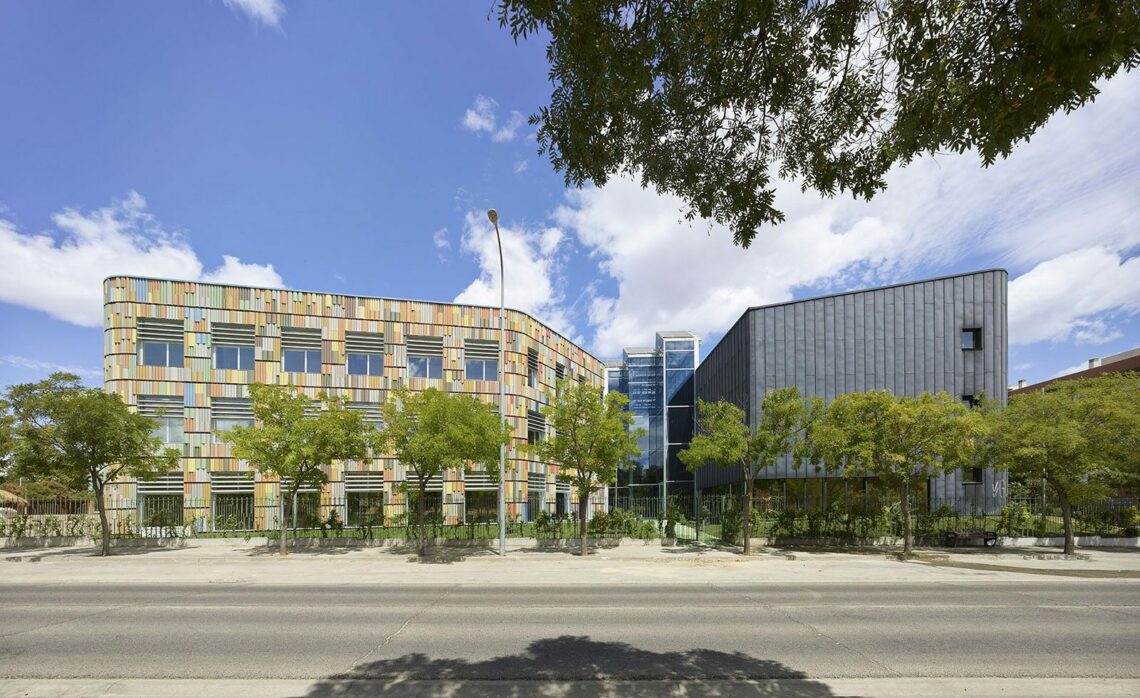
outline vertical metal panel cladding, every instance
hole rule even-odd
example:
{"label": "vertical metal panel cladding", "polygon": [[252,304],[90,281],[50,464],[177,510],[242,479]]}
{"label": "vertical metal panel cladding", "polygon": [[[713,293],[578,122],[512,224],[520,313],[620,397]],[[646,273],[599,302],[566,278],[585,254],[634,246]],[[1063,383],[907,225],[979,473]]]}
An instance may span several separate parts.
{"label": "vertical metal panel cladding", "polygon": [[[991,270],[752,308],[728,331],[697,370],[697,396],[707,401],[727,399],[746,408],[753,424],[758,417],[760,403],[768,390],[789,386],[797,386],[804,395],[830,399],[848,392],[887,389],[900,396],[945,391],[956,397],[985,394],[1005,403],[1007,378],[1007,273],[1003,270]],[[705,468],[697,473],[696,486],[701,489],[740,480],[740,470]],[[814,473],[793,470],[786,460],[762,474],[762,478],[809,477]],[[963,349],[962,330],[979,328],[982,339],[980,349]],[[938,484],[947,491],[959,488],[956,477]]]}

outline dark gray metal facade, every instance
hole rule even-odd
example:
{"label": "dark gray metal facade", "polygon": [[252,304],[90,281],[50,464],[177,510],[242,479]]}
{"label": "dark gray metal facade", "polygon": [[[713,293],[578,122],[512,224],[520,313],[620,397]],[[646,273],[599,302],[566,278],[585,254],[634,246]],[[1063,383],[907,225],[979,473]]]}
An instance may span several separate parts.
{"label": "dark gray metal facade", "polygon": [[[729,400],[743,407],[755,428],[763,396],[770,390],[795,385],[807,396],[820,396],[829,401],[842,393],[882,389],[907,396],[944,391],[959,397],[985,395],[1005,403],[1007,387],[1007,273],[1003,270],[989,270],[748,309],[700,365],[696,373],[696,394],[705,401]],[[987,510],[1005,500],[1005,475],[986,472],[981,484],[963,487],[961,473],[950,474],[931,483],[932,502],[981,497]],[[698,490],[742,480],[742,471],[708,466],[698,471],[695,482]],[[795,469],[787,459],[761,472],[763,479],[819,477],[814,468]],[[962,330],[980,328],[982,341],[979,349],[962,349]]]}

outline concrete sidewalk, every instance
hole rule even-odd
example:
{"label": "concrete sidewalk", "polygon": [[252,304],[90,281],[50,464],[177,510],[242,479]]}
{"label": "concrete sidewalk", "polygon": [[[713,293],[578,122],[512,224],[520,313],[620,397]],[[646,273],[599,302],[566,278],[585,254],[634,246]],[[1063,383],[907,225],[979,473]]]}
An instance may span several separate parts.
{"label": "concrete sidewalk", "polygon": [[812,581],[841,583],[906,581],[1025,580],[1028,574],[1048,575],[1051,580],[1087,583],[1098,578],[1140,579],[1140,551],[1083,550],[1081,559],[1041,559],[1063,557],[1040,549],[985,551],[920,550],[917,559],[901,562],[886,551],[854,551],[760,549],[747,558],[731,550],[703,547],[624,546],[599,550],[584,559],[568,552],[539,549],[509,551],[505,559],[484,548],[434,548],[422,559],[405,551],[373,548],[297,550],[282,558],[267,547],[241,542],[213,541],[208,545],[191,545],[180,548],[122,548],[109,558],[98,557],[90,547],[0,552],[0,579],[9,584],[102,583],[316,583],[335,579],[339,585],[399,579],[402,583],[447,584],[458,581],[508,584],[575,583],[661,583],[680,582],[739,583]]}

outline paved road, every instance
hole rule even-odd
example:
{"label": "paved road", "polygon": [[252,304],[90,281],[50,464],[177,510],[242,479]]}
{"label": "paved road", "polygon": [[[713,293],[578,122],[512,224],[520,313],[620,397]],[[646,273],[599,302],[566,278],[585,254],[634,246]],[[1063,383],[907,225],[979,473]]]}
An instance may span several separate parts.
{"label": "paved road", "polygon": [[[579,679],[658,680],[683,680],[710,687],[727,681],[797,679],[806,696],[835,696],[815,678],[974,677],[1090,677],[1140,679],[1140,583],[1119,581],[970,583],[898,583],[891,585],[636,585],[543,587],[444,585],[417,587],[390,585],[338,587],[334,578],[326,586],[160,585],[38,587],[0,584],[0,679],[106,678],[233,678],[302,679],[312,682],[306,696],[367,695],[376,690],[355,690],[359,680],[448,682],[450,688],[490,680],[572,682]],[[438,695],[429,687],[416,695]]]}

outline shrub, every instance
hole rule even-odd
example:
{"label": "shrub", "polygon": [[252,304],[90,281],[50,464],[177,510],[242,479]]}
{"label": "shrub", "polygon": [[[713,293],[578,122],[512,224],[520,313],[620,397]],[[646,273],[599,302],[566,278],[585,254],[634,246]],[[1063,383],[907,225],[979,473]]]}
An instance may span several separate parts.
{"label": "shrub", "polygon": [[1012,502],[1005,505],[1002,509],[998,526],[999,533],[1009,536],[1017,536],[1029,528],[1032,522],[1032,517],[1028,507],[1021,503]]}

